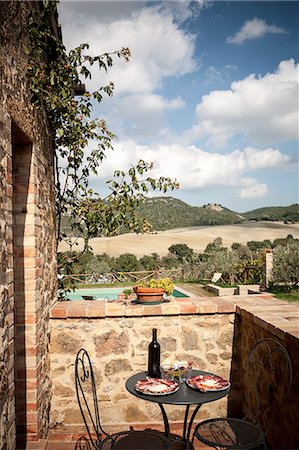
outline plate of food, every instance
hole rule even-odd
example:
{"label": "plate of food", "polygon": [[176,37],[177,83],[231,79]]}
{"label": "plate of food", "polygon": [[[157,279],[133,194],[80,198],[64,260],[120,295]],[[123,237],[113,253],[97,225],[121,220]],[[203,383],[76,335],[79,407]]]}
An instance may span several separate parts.
{"label": "plate of food", "polygon": [[148,378],[137,381],[135,385],[135,389],[143,394],[150,395],[166,395],[171,394],[175,392],[179,389],[180,385],[176,382],[171,380],[157,378],[153,378],[147,377]]}
{"label": "plate of food", "polygon": [[216,392],[225,390],[230,387],[230,382],[217,375],[211,375],[207,374],[205,375],[197,375],[189,378],[186,382],[188,386],[194,389],[200,390],[202,392]]}

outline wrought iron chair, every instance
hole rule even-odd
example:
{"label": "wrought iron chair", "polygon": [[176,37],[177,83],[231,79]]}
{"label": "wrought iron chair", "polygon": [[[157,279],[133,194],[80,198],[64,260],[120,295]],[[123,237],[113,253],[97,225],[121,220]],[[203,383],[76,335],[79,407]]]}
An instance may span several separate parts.
{"label": "wrought iron chair", "polygon": [[149,430],[139,431],[130,430],[112,434],[106,433],[101,425],[100,419],[99,406],[97,397],[95,379],[90,357],[85,349],[80,349],[76,356],[75,365],[75,378],[77,399],[82,417],[88,434],[88,439],[82,436],[77,442],[76,449],[119,450],[171,450],[170,441],[161,433]]}
{"label": "wrought iron chair", "polygon": [[[262,446],[266,449],[266,437],[273,425],[282,403],[290,391],[292,380],[292,368],[289,356],[286,350],[280,343],[273,339],[269,338],[265,338],[257,341],[247,356],[246,365],[246,389],[247,413],[244,419],[226,418],[213,418],[199,423],[195,428],[193,438],[196,438],[206,445],[218,449],[242,449],[246,450],[259,448]],[[265,417],[271,420],[266,422]]]}
{"label": "wrought iron chair", "polygon": [[92,450],[89,440],[84,436],[81,436],[77,441],[75,446],[75,450]]}

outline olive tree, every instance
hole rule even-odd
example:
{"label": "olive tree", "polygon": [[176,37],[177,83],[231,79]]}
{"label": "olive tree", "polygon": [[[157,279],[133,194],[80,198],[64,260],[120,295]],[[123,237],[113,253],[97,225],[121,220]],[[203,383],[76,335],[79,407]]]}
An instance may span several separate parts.
{"label": "olive tree", "polygon": [[281,284],[290,286],[294,286],[298,284],[299,280],[299,247],[297,242],[286,245],[279,245],[273,249],[273,257],[272,280],[273,284]]}
{"label": "olive tree", "polygon": [[168,248],[169,252],[177,256],[177,257],[180,262],[182,262],[184,259],[189,260],[191,259],[194,252],[188,245],[187,245],[183,243],[179,244],[174,244],[172,245]]}

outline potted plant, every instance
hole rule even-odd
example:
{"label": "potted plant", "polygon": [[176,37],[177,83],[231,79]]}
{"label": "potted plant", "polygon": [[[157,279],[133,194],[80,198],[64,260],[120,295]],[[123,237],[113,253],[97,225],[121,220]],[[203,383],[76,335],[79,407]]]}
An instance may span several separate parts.
{"label": "potted plant", "polygon": [[143,282],[142,282],[132,288],[137,296],[138,302],[143,303],[152,303],[161,302],[165,293],[167,296],[171,295],[174,289],[174,284],[170,278],[162,278],[158,279],[152,278],[148,280]]}

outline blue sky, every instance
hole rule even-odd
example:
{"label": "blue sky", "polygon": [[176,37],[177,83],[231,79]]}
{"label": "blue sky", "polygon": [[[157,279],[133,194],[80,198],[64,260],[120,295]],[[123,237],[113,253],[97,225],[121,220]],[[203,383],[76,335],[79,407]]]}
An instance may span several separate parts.
{"label": "blue sky", "polygon": [[89,42],[92,55],[127,47],[133,52],[129,63],[118,59],[108,75],[95,73],[93,82],[86,89],[95,89],[111,79],[115,84],[115,93],[112,99],[105,100],[94,108],[95,115],[105,119],[108,126],[118,137],[114,145],[115,150],[108,155],[97,178],[91,181],[93,186],[103,193],[105,182],[115,169],[124,169],[141,158],[154,163],[153,176],[165,175],[175,178],[180,182],[180,189],[169,194],[197,207],[207,203],[219,203],[233,210],[242,212],[265,206],[286,205],[298,202],[298,18],[299,2],[277,1],[167,1],[158,2],[120,1],[62,1],[59,8],[64,43],[69,50],[82,42]]}

